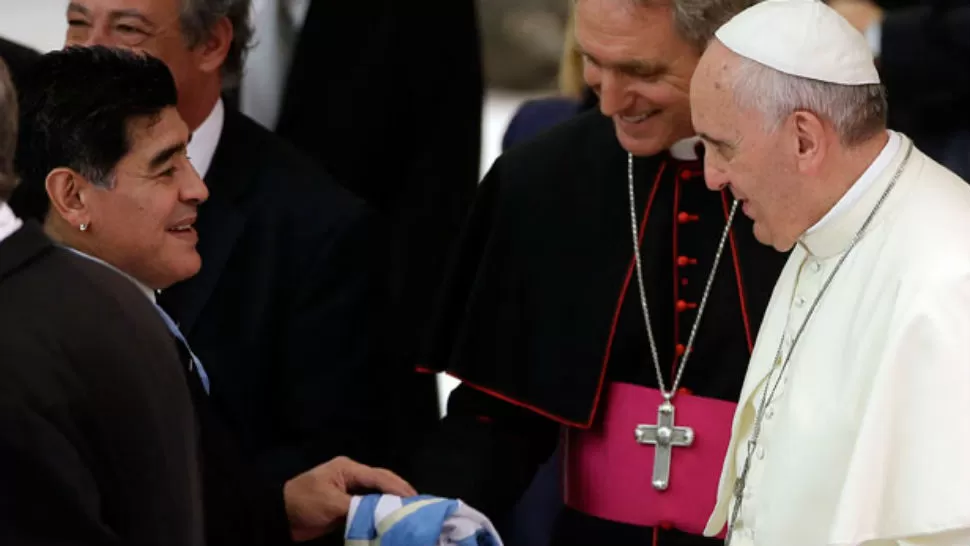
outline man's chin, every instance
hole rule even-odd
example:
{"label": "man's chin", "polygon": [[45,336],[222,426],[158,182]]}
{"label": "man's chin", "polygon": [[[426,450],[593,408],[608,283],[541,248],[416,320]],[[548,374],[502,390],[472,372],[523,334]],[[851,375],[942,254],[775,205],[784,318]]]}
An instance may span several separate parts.
{"label": "man's chin", "polygon": [[753,233],[756,240],[763,245],[771,247],[777,251],[783,253],[790,251],[794,246],[798,240],[783,239],[774,236],[764,228],[756,221],[753,228]]}
{"label": "man's chin", "polygon": [[670,144],[666,140],[655,135],[643,136],[637,136],[631,135],[617,126],[616,133],[619,142],[622,148],[635,156],[642,157],[654,156],[669,148]]}

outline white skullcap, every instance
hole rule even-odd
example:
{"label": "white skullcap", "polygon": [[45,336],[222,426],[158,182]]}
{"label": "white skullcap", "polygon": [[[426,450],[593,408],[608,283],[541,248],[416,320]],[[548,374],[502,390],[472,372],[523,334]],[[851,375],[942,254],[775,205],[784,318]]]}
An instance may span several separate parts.
{"label": "white skullcap", "polygon": [[863,35],[839,14],[819,0],[764,0],[737,15],[716,32],[717,39],[736,54],[787,74],[837,84],[852,85],[879,84],[880,80],[869,45]]}

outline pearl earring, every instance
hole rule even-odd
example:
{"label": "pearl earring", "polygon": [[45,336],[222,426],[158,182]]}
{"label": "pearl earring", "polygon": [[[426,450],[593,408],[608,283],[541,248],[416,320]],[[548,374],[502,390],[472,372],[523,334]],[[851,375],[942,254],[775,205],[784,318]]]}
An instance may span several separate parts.
{"label": "pearl earring", "polygon": [[80,231],[84,232],[85,231],[88,229],[88,224],[86,223],[82,223],[79,227]]}

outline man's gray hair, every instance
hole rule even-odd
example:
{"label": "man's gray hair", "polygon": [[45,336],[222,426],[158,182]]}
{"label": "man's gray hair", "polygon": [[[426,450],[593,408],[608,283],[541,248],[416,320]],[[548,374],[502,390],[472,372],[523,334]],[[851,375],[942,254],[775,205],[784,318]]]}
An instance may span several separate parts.
{"label": "man's gray hair", "polygon": [[18,183],[14,165],[17,142],[18,120],[18,109],[17,94],[6,64],[0,58],[0,202],[8,201]]}
{"label": "man's gray hair", "polygon": [[674,27],[683,39],[702,51],[714,37],[716,31],[734,17],[749,7],[757,4],[761,0],[636,0],[645,5],[669,5],[672,11]]}
{"label": "man's gray hair", "polygon": [[853,146],[866,140],[886,128],[888,107],[885,90],[881,84],[861,85],[840,85],[787,74],[741,56],[734,77],[733,93],[738,106],[743,109],[754,109],[764,116],[768,133],[774,132],[789,116],[797,111],[808,111],[831,123],[844,146]]}
{"label": "man's gray hair", "polygon": [[194,47],[210,38],[213,27],[221,18],[226,17],[231,22],[233,29],[233,40],[222,68],[223,87],[229,89],[237,86],[241,79],[246,55],[250,47],[254,32],[251,19],[251,0],[182,0],[182,9],[180,19],[182,31],[189,47]]}

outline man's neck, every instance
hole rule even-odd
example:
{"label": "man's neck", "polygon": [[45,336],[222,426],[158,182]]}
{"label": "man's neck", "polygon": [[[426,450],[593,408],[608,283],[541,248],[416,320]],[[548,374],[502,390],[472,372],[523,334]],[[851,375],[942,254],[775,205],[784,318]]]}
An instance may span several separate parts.
{"label": "man's neck", "polygon": [[191,132],[196,131],[201,124],[205,121],[221,97],[221,82],[219,78],[214,78],[212,81],[200,86],[191,96],[191,100],[180,100],[178,107],[179,112]]}

